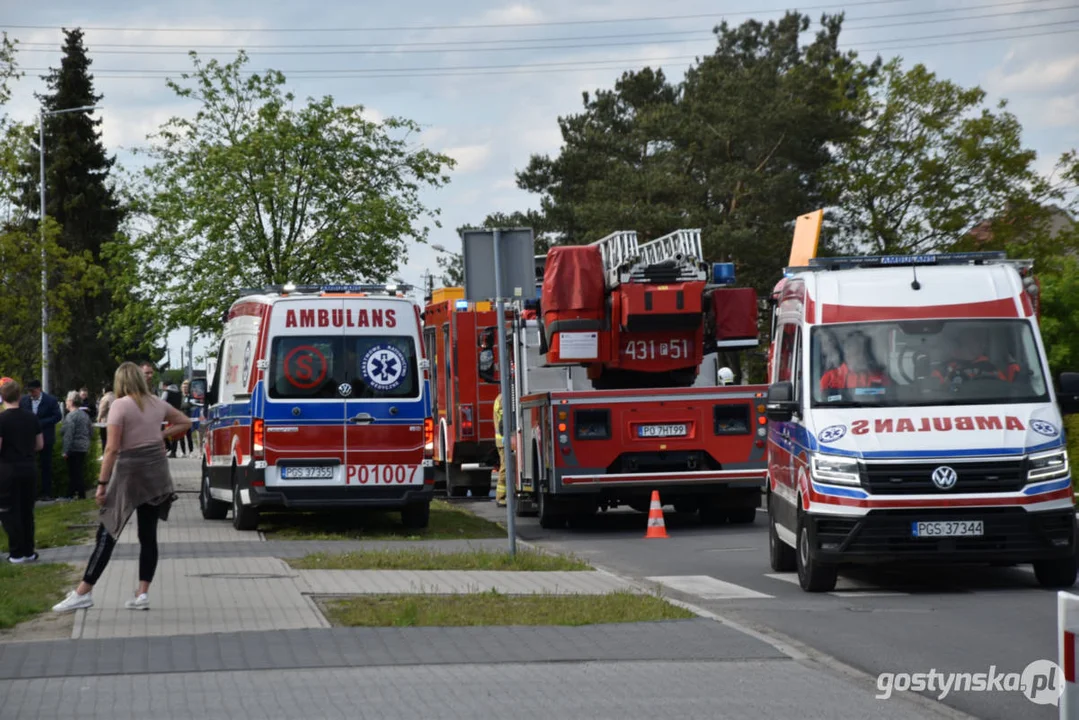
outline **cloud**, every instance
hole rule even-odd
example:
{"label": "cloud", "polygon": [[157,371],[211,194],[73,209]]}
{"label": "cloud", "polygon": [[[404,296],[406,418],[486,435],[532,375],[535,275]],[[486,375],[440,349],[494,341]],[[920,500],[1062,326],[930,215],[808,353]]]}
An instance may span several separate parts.
{"label": "cloud", "polygon": [[1056,58],[1047,62],[1043,59],[1035,59],[1020,69],[1013,72],[1007,72],[1001,67],[994,69],[989,75],[987,87],[993,92],[1005,95],[1013,93],[1031,93],[1042,92],[1060,87],[1075,87],[1079,81],[1079,53],[1068,56]]}
{"label": "cloud", "polygon": [[457,161],[455,172],[461,174],[476,172],[483,169],[491,155],[492,151],[491,143],[478,144],[446,148],[442,152]]}
{"label": "cloud", "polygon": [[540,22],[543,18],[542,14],[533,7],[520,3],[516,3],[511,5],[492,9],[482,14],[478,22],[469,21],[461,24],[500,24],[523,23],[533,23]]}
{"label": "cloud", "polygon": [[1068,96],[1060,96],[1049,99],[1042,117],[1043,124],[1052,127],[1074,126],[1076,117],[1079,117],[1079,93]]}
{"label": "cloud", "polygon": [[365,107],[361,113],[361,117],[367,121],[376,124],[382,124],[386,118],[381,112],[376,109]]}

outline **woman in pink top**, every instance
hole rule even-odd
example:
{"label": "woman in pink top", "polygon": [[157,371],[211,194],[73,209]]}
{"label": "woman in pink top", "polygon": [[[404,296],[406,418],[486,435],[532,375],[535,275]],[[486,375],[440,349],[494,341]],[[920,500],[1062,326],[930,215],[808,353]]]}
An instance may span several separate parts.
{"label": "woman in pink top", "polygon": [[127,361],[116,370],[114,381],[115,400],[111,405],[108,416],[108,440],[101,468],[96,497],[101,521],[94,548],[82,581],[77,588],[53,608],[57,613],[92,607],[92,589],[107,565],[115,545],[131,515],[136,514],[140,547],[139,586],[135,596],[125,604],[128,609],[144,610],[149,608],[148,591],[158,563],[157,520],[166,520],[175,496],[165,448],[166,439],[186,434],[192,420],[165,402],[151,395],[145,380],[137,365]]}

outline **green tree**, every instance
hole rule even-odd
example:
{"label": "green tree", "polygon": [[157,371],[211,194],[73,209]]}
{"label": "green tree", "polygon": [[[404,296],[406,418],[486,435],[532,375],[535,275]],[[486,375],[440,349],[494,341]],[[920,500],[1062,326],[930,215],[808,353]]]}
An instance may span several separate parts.
{"label": "green tree", "polygon": [[1079,371],[1079,258],[1071,255],[1058,258],[1050,272],[1040,274],[1041,286],[1041,310],[1040,327],[1046,347],[1050,366],[1054,375],[1062,371]]}
{"label": "green tree", "polygon": [[[100,134],[101,120],[90,111],[48,115],[45,122],[46,214],[60,225],[58,244],[70,257],[87,258],[88,264],[101,268],[103,246],[114,239],[124,215],[115,193],[111,173],[116,159],[107,155]],[[105,328],[115,306],[102,284],[85,284],[84,278],[65,275],[65,264],[49,264],[48,294],[66,298],[71,319],[64,334],[52,334],[50,368],[53,388],[69,388],[83,383],[97,385],[110,379],[116,364]],[[47,112],[98,104],[103,97],[95,92],[81,29],[66,31],[60,68],[52,70],[44,79],[51,92],[38,96]],[[36,230],[40,197],[39,152],[31,148],[25,157],[23,191],[18,201],[27,219],[26,231]],[[71,292],[77,286],[82,292]]]}
{"label": "green tree", "polygon": [[378,124],[363,118],[361,106],[337,106],[331,96],[297,105],[280,72],[246,73],[247,56],[241,52],[233,62],[203,61],[193,52],[194,71],[168,84],[179,97],[196,100],[201,106],[193,119],[173,118],[160,128],[148,153],[154,163],[146,170],[143,208],[153,225],[143,240],[163,315],[169,328],[188,326],[209,334],[219,326],[224,311],[241,288],[291,282],[386,280],[407,257],[408,240],[425,241],[429,230],[422,219],[432,212],[419,199],[420,188],[444,185],[452,159],[413,145],[418,126],[408,119],[390,118]]}
{"label": "green tree", "polygon": [[[991,229],[999,244],[1009,244],[1006,235],[1023,236],[1028,244],[1040,238],[1035,226],[1048,224],[1048,202],[1062,199],[1068,190],[1040,175],[1034,167],[1036,153],[1021,144],[1021,125],[1002,100],[994,111],[985,106],[986,93],[979,87],[964,88],[917,65],[905,71],[898,57],[886,65],[871,93],[863,98],[867,120],[855,140],[842,147],[839,160],[829,171],[829,181],[837,196],[836,240],[841,250],[874,253],[923,253],[953,249],[978,222],[999,220]],[[1011,222],[1017,217],[1025,218],[1020,227]]]}

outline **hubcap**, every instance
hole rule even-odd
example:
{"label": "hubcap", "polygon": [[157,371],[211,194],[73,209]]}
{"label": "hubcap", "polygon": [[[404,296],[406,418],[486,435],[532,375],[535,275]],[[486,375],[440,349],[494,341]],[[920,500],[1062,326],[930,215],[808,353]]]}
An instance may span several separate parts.
{"label": "hubcap", "polygon": [[803,526],[799,540],[799,552],[803,567],[808,565],[808,530]]}

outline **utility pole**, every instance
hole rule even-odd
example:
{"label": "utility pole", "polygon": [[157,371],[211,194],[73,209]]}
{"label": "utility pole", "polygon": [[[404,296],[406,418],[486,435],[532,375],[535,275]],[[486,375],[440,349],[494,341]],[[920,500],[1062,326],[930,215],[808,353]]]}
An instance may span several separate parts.
{"label": "utility pole", "polygon": [[42,392],[50,392],[49,371],[49,340],[47,331],[48,313],[47,261],[46,252],[45,226],[46,212],[46,188],[44,127],[45,117],[67,113],[100,109],[100,106],[82,106],[74,108],[50,111],[41,108],[39,116],[39,137],[40,213],[39,220],[41,240],[41,346],[42,350],[41,371]]}
{"label": "utility pole", "polygon": [[187,353],[188,363],[187,371],[185,376],[188,381],[193,380],[194,366],[193,345],[194,339],[193,328],[189,328],[189,332]]}

